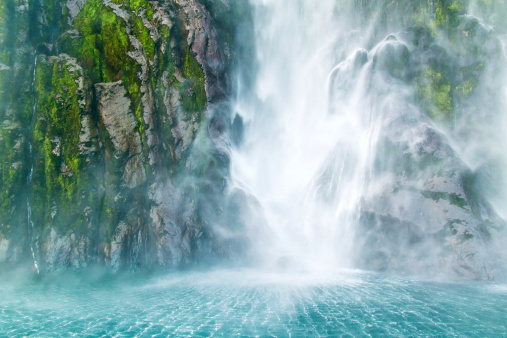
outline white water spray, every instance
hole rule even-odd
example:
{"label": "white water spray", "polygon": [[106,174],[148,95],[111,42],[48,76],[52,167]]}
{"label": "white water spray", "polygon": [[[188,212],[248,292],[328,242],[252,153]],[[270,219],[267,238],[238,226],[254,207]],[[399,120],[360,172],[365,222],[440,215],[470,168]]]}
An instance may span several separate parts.
{"label": "white water spray", "polygon": [[[296,1],[254,0],[253,4],[255,12],[255,30],[257,57],[259,67],[253,100],[245,95],[239,97],[236,108],[246,124],[244,144],[232,152],[232,176],[235,184],[249,191],[260,201],[277,245],[261,249],[269,260],[288,256],[307,266],[334,266],[349,267],[354,225],[358,216],[358,208],[371,162],[376,134],[375,128],[364,92],[367,66],[355,67],[358,55],[367,58],[362,52],[352,53],[361,43],[357,31],[335,17],[336,1]],[[349,54],[353,55],[336,67],[337,61]]]}
{"label": "white water spray", "polygon": [[[454,148],[453,133],[446,133],[417,100],[415,78],[429,64],[425,57],[434,57],[437,62],[445,63],[436,52],[449,46],[449,54],[455,53],[457,47],[445,39],[433,38],[427,27],[410,27],[410,20],[387,27],[375,12],[381,4],[365,9],[370,17],[364,23],[357,17],[359,3],[332,0],[318,1],[305,0],[285,2],[276,0],[250,0],[254,9],[255,43],[257,69],[253,88],[240,89],[235,106],[236,111],[243,119],[245,133],[243,143],[232,149],[231,179],[233,187],[246,190],[259,201],[269,226],[268,233],[254,240],[254,245],[267,264],[286,265],[287,260],[306,269],[335,267],[350,268],[358,261],[369,261],[377,270],[392,266],[401,270],[426,271],[431,268],[441,248],[433,240],[453,217],[462,219],[473,229],[484,218],[491,217],[487,212],[480,217],[466,203],[472,201],[461,178],[445,171],[459,170],[463,178],[467,169],[462,154]],[[474,145],[495,148],[489,141],[473,140]],[[260,228],[252,218],[248,226],[252,232]],[[469,99],[479,104],[487,100],[488,96]],[[445,46],[431,50],[426,43]],[[385,29],[375,33],[375,27]],[[367,233],[356,233],[358,228]],[[391,245],[387,253],[382,250]]]}

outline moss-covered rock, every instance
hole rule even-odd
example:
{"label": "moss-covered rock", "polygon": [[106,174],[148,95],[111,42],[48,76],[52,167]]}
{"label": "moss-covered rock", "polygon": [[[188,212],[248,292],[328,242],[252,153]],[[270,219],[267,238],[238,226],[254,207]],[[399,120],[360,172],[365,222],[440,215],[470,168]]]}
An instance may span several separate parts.
{"label": "moss-covered rock", "polygon": [[[97,230],[97,215],[100,208],[101,194],[100,161],[98,138],[91,111],[91,89],[82,67],[78,65],[76,60],[64,54],[50,57],[39,56],[35,73],[34,91],[36,96],[35,115],[35,123],[31,142],[33,146],[33,175],[30,188],[32,217],[38,237],[44,240],[48,235],[55,236],[71,233],[75,236],[88,236]],[[59,249],[40,245],[45,249],[47,268],[53,268],[56,263],[46,257],[53,257]],[[85,261],[87,257],[81,256],[76,261]],[[67,264],[61,266],[70,266],[70,261],[64,260]]]}
{"label": "moss-covered rock", "polygon": [[28,256],[27,209],[27,179],[30,172],[29,137],[30,125],[32,120],[34,99],[33,90],[34,51],[31,44],[31,37],[30,33],[37,22],[31,21],[32,9],[29,2],[25,0],[11,0],[0,3],[0,196],[0,236],[4,237],[3,245],[6,249],[5,260],[15,262]]}
{"label": "moss-covered rock", "polygon": [[407,73],[406,67],[409,59],[409,50],[404,44],[396,40],[395,36],[389,36],[385,42],[380,45],[374,56],[373,62],[374,62],[376,68],[387,73],[394,78],[405,80]]}
{"label": "moss-covered rock", "polygon": [[[206,212],[200,210],[199,190],[211,187],[215,194],[223,193],[223,177],[189,178],[207,169],[217,155],[207,130],[213,113],[208,110],[208,103],[226,98],[225,63],[229,62],[222,54],[217,37],[232,35],[232,24],[216,30],[205,7],[196,1],[96,0],[45,0],[39,1],[9,0],[0,4],[0,190],[0,225],[1,260],[18,260],[23,255],[28,259],[31,245],[41,266],[51,270],[66,267],[80,268],[94,262],[110,265],[114,270],[152,265],[174,265],[189,264],[194,260],[196,236],[200,236],[199,244],[211,239],[212,229],[204,230]],[[153,200],[164,186],[173,186],[177,195],[187,192],[179,207],[182,214],[165,213],[168,201]],[[200,143],[208,145],[204,161],[196,161],[204,167],[189,169],[187,161],[203,156]],[[165,240],[174,227],[182,232],[181,243]],[[158,213],[163,227],[157,232]],[[160,261],[157,251],[168,253]],[[175,257],[179,249],[185,259]],[[153,203],[160,206],[152,212]],[[27,224],[28,207],[31,222]]]}
{"label": "moss-covered rock", "polygon": [[432,118],[439,122],[450,123],[453,118],[453,105],[451,89],[451,82],[444,76],[442,72],[437,69],[428,66],[421,74],[415,77],[414,82],[416,90],[416,98],[421,105],[429,114]]}

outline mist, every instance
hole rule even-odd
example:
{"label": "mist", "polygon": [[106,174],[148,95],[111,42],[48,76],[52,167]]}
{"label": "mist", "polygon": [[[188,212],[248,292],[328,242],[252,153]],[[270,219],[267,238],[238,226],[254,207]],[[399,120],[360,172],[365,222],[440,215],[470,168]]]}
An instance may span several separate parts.
{"label": "mist", "polygon": [[[451,35],[442,30],[431,31],[432,17],[423,4],[397,5],[393,3],[363,4],[328,1],[300,1],[283,4],[276,1],[253,1],[256,75],[252,83],[243,84],[232,102],[244,125],[243,143],[232,147],[231,184],[255,196],[262,208],[268,226],[263,237],[253,244],[268,265],[280,259],[303,269],[332,267],[381,269],[396,272],[453,277],[461,274],[458,265],[470,267],[475,264],[455,257],[445,259],[449,249],[480,254],[475,248],[490,239],[492,235],[481,231],[483,222],[494,222],[503,228],[504,190],[505,98],[505,29],[497,31],[480,17],[462,16],[460,26],[464,38]],[[459,240],[443,245],[438,237],[443,231],[472,235],[471,250]],[[486,262],[485,267],[504,277],[504,268],[498,269]],[[472,48],[483,48],[473,58],[470,54]],[[486,257],[497,244],[490,243]],[[505,258],[505,250],[497,248],[498,254]],[[471,11],[478,11],[476,4],[470,3]],[[258,221],[246,225],[255,230]],[[399,16],[386,14],[387,7]],[[418,26],[425,22],[430,24],[428,29]]]}
{"label": "mist", "polygon": [[479,335],[492,337],[506,332],[507,233],[507,133],[507,6],[504,0],[405,1],[293,0],[184,0],[136,3],[89,0],[58,2],[58,11],[41,4],[26,7],[10,4],[19,17],[26,16],[28,28],[0,21],[0,46],[10,58],[0,58],[1,133],[0,140],[2,203],[0,210],[0,335],[195,336]]}

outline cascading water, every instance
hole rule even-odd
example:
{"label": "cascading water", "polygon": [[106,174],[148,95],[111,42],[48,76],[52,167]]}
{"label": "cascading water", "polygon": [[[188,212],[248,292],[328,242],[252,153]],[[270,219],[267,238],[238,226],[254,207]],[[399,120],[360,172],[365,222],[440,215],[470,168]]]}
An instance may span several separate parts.
{"label": "cascading water", "polygon": [[[39,269],[37,260],[38,252],[37,242],[36,241],[34,250],[34,233],[35,232],[34,225],[32,218],[32,210],[30,202],[30,195],[33,176],[34,166],[33,151],[31,142],[29,139],[28,143],[29,147],[29,155],[31,167],[27,179],[27,195],[26,199],[27,209],[27,215],[28,237],[29,245],[34,267],[37,274],[39,274]],[[35,121],[37,105],[37,96],[35,95],[34,103],[32,109],[32,114],[31,119],[30,128],[29,132],[31,132]],[[37,64],[37,56],[35,56],[34,61],[33,79],[31,85],[33,94],[35,92],[35,84]]]}
{"label": "cascading water", "polygon": [[344,16],[338,21],[334,13],[337,8],[336,1],[295,1],[287,2],[260,0],[253,2],[255,14],[257,56],[259,67],[253,100],[246,95],[239,95],[237,110],[247,125],[244,144],[233,150],[232,176],[237,185],[245,188],[257,197],[265,211],[267,220],[280,245],[272,250],[264,250],[271,258],[288,255],[301,261],[310,260],[313,267],[317,263],[346,267],[350,265],[350,256],[358,210],[371,163],[378,124],[365,97],[368,65],[362,68],[354,64],[362,56],[367,63],[367,56],[361,52],[336,66],[336,60],[341,60],[363,43],[357,31],[348,26]]}
{"label": "cascading water", "polygon": [[[244,142],[232,150],[232,181],[234,186],[245,190],[257,198],[265,214],[269,229],[263,238],[276,238],[270,241],[260,240],[255,244],[268,263],[281,258],[297,262],[307,268],[338,266],[346,268],[354,267],[359,255],[368,256],[361,261],[376,269],[385,269],[389,264],[403,270],[430,271],[438,259],[440,249],[434,239],[447,222],[451,222],[449,210],[460,219],[458,223],[473,226],[495,217],[486,206],[480,211],[465,205],[476,203],[469,195],[468,176],[463,153],[454,143],[471,113],[456,106],[456,114],[449,114],[455,94],[435,80],[449,69],[446,52],[455,57],[457,67],[462,67],[464,56],[472,47],[434,36],[425,28],[410,26],[395,18],[389,27],[375,12],[379,8],[371,4],[368,21],[359,20],[360,4],[341,1],[299,1],[253,0],[257,73],[253,87],[239,92],[235,107],[245,126]],[[480,25],[477,20],[462,16],[463,32],[472,25]],[[476,138],[464,144],[490,148],[491,143]],[[483,101],[472,98],[463,101],[468,108]],[[476,47],[478,41],[471,39],[466,42]],[[425,95],[433,101],[424,105]],[[430,92],[439,86],[435,95]],[[399,239],[398,244],[389,237]],[[476,238],[482,237],[479,229]]]}

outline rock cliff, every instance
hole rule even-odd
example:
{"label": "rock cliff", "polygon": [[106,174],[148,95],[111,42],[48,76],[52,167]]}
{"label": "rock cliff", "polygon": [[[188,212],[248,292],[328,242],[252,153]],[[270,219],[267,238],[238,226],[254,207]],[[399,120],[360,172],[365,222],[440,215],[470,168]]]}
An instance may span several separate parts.
{"label": "rock cliff", "polygon": [[0,263],[10,265],[33,260],[39,269],[80,268],[94,263],[109,266],[114,270],[161,266],[180,267],[229,255],[230,238],[224,239],[214,229],[213,224],[224,224],[225,183],[228,177],[229,109],[225,99],[230,90],[226,72],[235,61],[236,50],[232,47],[236,34],[234,25],[220,26],[216,22],[220,15],[248,21],[249,14],[245,5],[219,1],[75,0],[7,0],[0,5],[0,114],[1,118],[0,155],[1,160]]}

